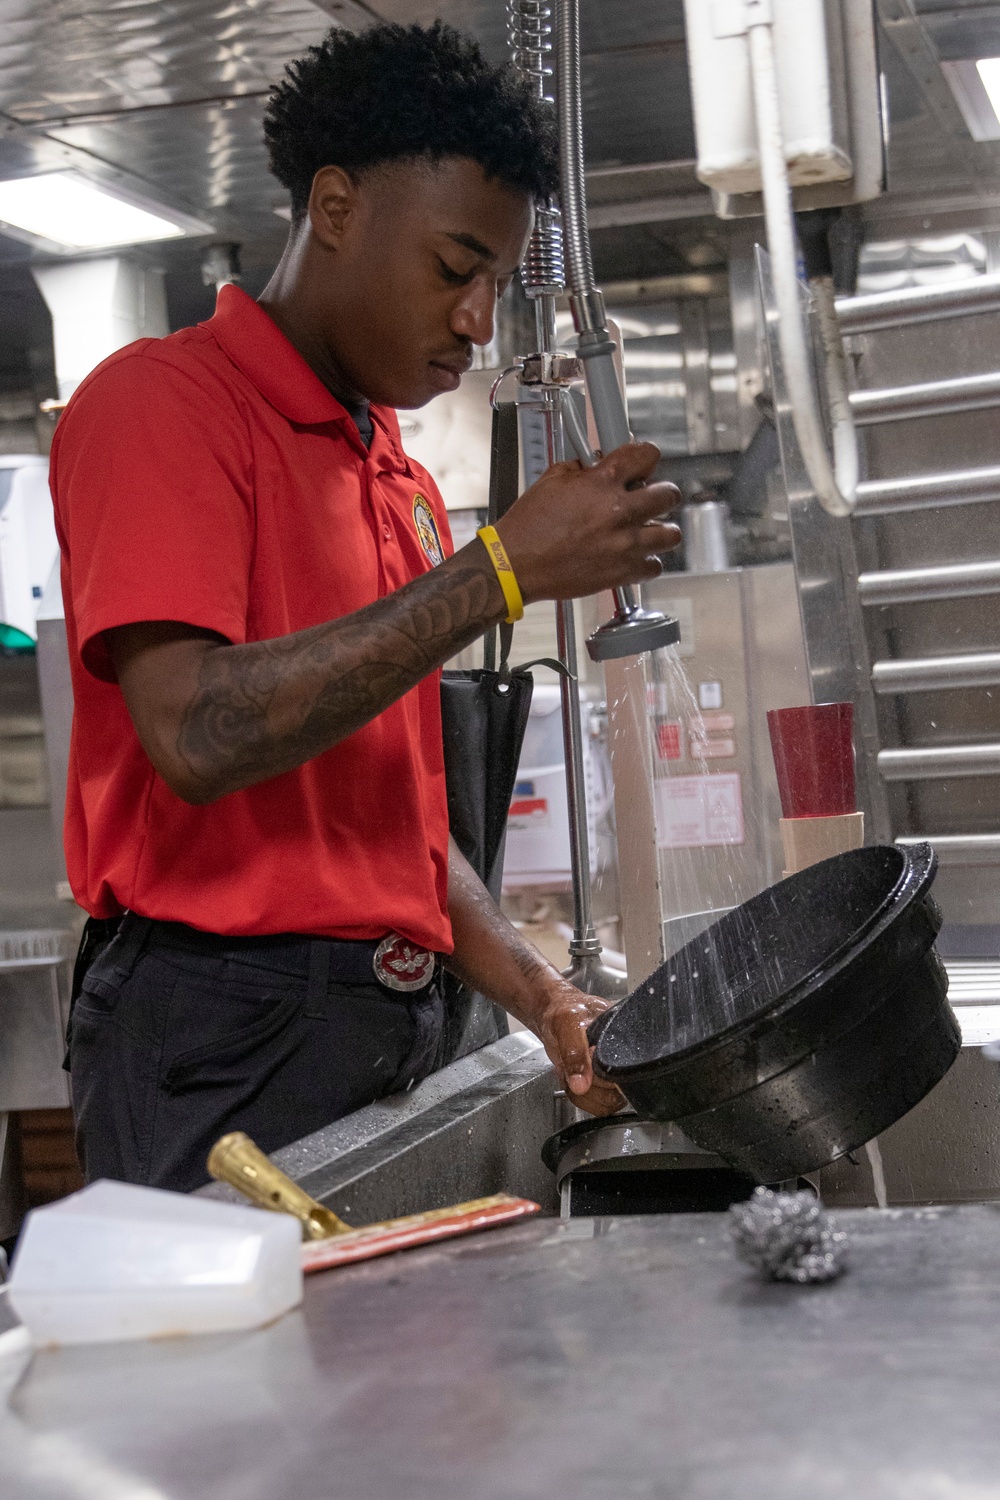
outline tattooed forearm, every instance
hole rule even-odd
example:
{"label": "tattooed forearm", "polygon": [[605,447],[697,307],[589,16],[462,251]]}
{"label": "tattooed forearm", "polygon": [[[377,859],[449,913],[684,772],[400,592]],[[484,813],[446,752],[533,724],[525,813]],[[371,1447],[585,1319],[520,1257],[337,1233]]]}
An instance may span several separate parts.
{"label": "tattooed forearm", "polygon": [[448,896],[455,950],[444,960],[445,966],[471,990],[479,990],[528,1023],[552,988],[562,986],[558,974],[538,950],[532,947],[501,911],[452,839],[450,843]]}
{"label": "tattooed forearm", "polygon": [[484,549],[481,562],[473,547],[391,595],[347,617],[279,639],[237,646],[221,645],[206,651],[200,667],[197,690],[185,709],[175,749],[208,800],[281,774],[311,759],[363,726],[504,616],[504,599]]}

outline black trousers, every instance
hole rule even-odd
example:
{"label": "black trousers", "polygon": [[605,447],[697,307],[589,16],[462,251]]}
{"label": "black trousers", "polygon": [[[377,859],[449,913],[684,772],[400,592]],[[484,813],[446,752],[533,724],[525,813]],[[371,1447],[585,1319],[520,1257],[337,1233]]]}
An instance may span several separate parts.
{"label": "black trousers", "polygon": [[88,1182],[100,1177],[185,1191],[207,1182],[206,1157],[217,1138],[231,1130],[244,1130],[267,1153],[383,1096],[409,1087],[441,1065],[443,1010],[439,981],[414,994],[398,994],[377,982],[370,962],[376,945],[287,936],[243,939],[223,938],[127,914],[114,934],[91,927],[81,949],[68,1052],[78,1148]]}

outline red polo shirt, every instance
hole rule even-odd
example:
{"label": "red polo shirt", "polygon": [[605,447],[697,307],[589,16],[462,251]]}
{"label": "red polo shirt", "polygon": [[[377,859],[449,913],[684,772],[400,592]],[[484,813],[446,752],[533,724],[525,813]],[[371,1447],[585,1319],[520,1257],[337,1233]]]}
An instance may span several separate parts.
{"label": "red polo shirt", "polygon": [[108,629],[137,621],[174,620],[213,631],[238,644],[280,637],[356,611],[427,571],[452,549],[444,505],[430,475],[403,453],[394,412],[373,406],[374,439],[366,450],[350,417],[256,302],[227,285],[212,320],[164,339],[140,341],[111,356],[81,384],[58,426],[51,464],[75,705],[66,814],[66,861],[75,897],[91,914],[105,918],[125,910],[232,936],[289,932],[369,940],[393,931],[440,953],[452,948],[447,905],[448,827],[437,672],[339,745],[295,770],[198,808],[184,803],[156,773],[138,740],[101,636]]}

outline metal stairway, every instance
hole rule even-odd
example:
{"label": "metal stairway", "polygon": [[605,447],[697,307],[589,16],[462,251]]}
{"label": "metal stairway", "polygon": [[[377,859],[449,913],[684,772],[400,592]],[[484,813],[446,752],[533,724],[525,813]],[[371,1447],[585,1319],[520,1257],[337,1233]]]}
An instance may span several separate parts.
{"label": "metal stairway", "polygon": [[[942,861],[937,890],[949,930],[958,930],[963,963],[1000,954],[1000,410],[1000,338],[1000,276],[990,275],[948,285],[840,299],[838,313],[859,386],[852,397],[866,473],[850,523],[828,518],[810,492],[788,419],[766,257],[760,257],[768,347],[814,698],[819,702],[851,697],[856,705],[860,795],[873,837],[903,843],[930,840]],[[994,968],[987,985],[1000,993],[1000,969]]]}

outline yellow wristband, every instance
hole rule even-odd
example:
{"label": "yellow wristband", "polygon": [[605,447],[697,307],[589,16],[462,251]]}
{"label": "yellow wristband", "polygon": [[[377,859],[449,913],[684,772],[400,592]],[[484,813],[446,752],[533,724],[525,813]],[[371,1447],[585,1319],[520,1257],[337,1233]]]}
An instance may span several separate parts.
{"label": "yellow wristband", "polygon": [[479,529],[477,535],[484,543],[502,589],[508,609],[506,623],[512,624],[522,619],[524,612],[523,599],[511,563],[501,540],[495,528],[488,525]]}

